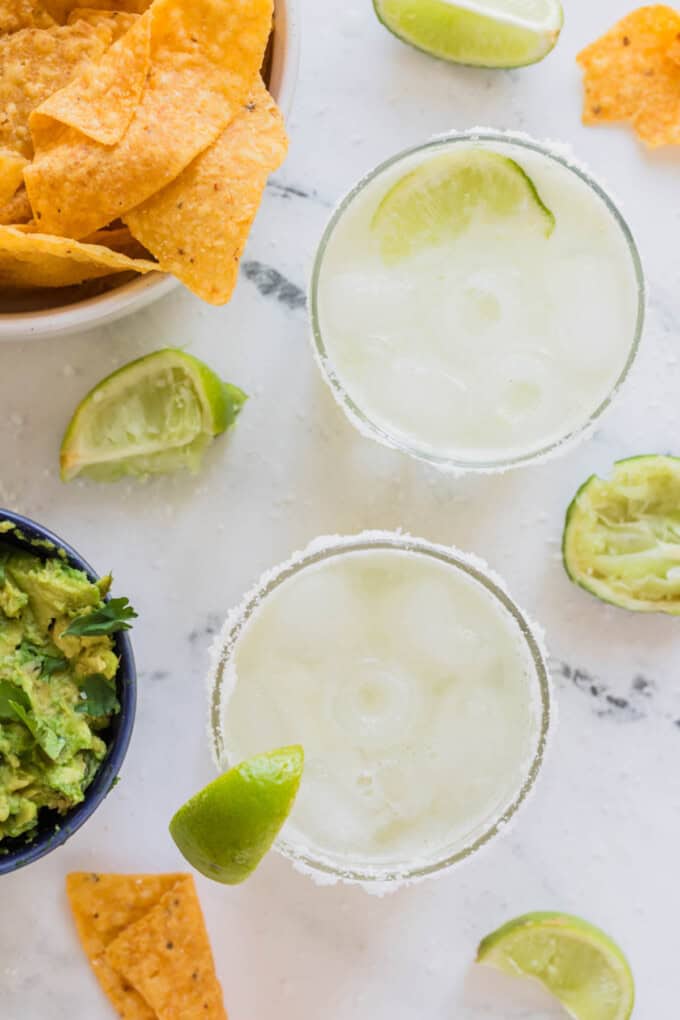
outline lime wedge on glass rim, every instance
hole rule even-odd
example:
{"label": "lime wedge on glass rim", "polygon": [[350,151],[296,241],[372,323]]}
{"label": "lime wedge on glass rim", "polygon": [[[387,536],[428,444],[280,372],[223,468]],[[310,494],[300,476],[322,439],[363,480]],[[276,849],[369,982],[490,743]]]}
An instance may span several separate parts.
{"label": "lime wedge on glass rim", "polygon": [[555,47],[563,24],[563,10],[558,0],[447,0],[373,0],[378,18],[391,32],[402,40],[434,56],[457,63],[492,68],[510,68],[528,65],[541,60]]}
{"label": "lime wedge on glass rim", "polygon": [[122,367],[95,386],[79,404],[64,435],[60,454],[61,476],[65,482],[81,475],[100,481],[113,481],[127,475],[146,475],[167,473],[183,468],[197,470],[209,441],[233,425],[247,397],[239,388],[224,382],[200,360],[178,349],[166,348],[136,360]]}
{"label": "lime wedge on glass rim", "polygon": [[431,157],[396,182],[382,199],[372,218],[371,228],[379,241],[383,258],[388,263],[395,263],[423,248],[439,245],[462,234],[474,219],[483,218],[485,222],[512,221],[510,225],[518,231],[529,229],[549,237],[555,227],[555,217],[543,202],[532,180],[513,159],[487,149],[466,146],[459,151],[451,151]]}
{"label": "lime wedge on glass rim", "polygon": [[628,963],[621,949],[602,931],[580,918],[560,913],[531,913],[515,919],[485,938],[478,948],[477,962],[493,966],[508,974],[536,979],[556,997],[574,1020],[628,1020],[632,1012],[635,998],[633,977]]}
{"label": "lime wedge on glass rim", "polygon": [[252,757],[232,768],[187,801],[176,813],[170,823],[170,833],[181,853],[194,868],[207,877],[225,884],[239,884],[251,874],[271,847],[291,810],[300,785],[304,763],[303,747],[294,745]]}
{"label": "lime wedge on glass rim", "polygon": [[602,600],[628,610],[680,615],[680,458],[660,455],[645,455],[616,462],[608,480],[593,475],[579,489],[567,512],[563,540],[563,557],[565,568],[571,580]]}

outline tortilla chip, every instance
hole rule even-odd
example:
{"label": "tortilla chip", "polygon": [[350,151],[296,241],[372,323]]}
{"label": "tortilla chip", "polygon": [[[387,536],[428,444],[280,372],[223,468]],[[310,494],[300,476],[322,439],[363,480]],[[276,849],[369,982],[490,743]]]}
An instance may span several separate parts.
{"label": "tortilla chip", "polygon": [[[96,231],[81,240],[79,244],[98,245],[108,248],[113,251],[121,252],[132,258],[148,258],[151,254],[132,235],[127,227],[123,225],[121,226],[111,227]],[[16,224],[15,229],[27,233],[41,233],[41,227],[36,221],[31,220],[24,223]]]}
{"label": "tortilla chip", "polygon": [[40,116],[40,128],[34,137],[35,159],[24,175],[29,197],[37,218],[50,233],[83,237],[140,204],[175,178],[192,160],[221,134],[245,101],[261,62],[271,25],[272,0],[232,0],[228,5],[222,0],[156,0],[140,21],[151,18],[151,55],[148,79],[141,100],[126,132],[117,145],[108,147],[55,120],[46,128],[46,118]]}
{"label": "tortilla chip", "polygon": [[282,116],[260,79],[242,111],[214,144],[198,156],[175,181],[124,217],[134,236],[157,258],[162,269],[175,275],[198,296],[214,304],[222,304],[228,301],[236,284],[240,259],[269,175],[282,163],[287,151],[287,138]]}
{"label": "tortilla chip", "polygon": [[156,1020],[155,1014],[142,998],[106,961],[105,952],[110,943],[129,925],[139,920],[183,877],[179,874],[133,875],[70,873],[66,880],[66,889],[81,945],[103,990],[121,1016],[129,1020]]}
{"label": "tortilla chip", "polygon": [[0,207],[0,225],[15,224],[19,224],[26,223],[32,219],[33,214],[25,188],[22,186],[10,200]]}
{"label": "tortilla chip", "polygon": [[79,9],[100,10],[126,12],[137,14],[143,13],[151,4],[152,0],[40,0],[56,23],[64,24],[70,21],[72,13]]}
{"label": "tortilla chip", "polygon": [[584,85],[585,93],[583,120],[586,125],[608,121],[630,121],[639,137],[651,147],[680,143],[680,64],[678,60],[678,41],[680,37],[680,14],[668,6],[654,5],[638,9],[620,21],[605,35],[582,51],[577,58],[585,73]]}
{"label": "tortilla chip", "polygon": [[35,0],[3,0],[0,10],[0,35],[10,34],[25,28],[48,28],[57,24],[43,5]]}
{"label": "tortilla chip", "polygon": [[0,226],[0,287],[63,287],[104,276],[126,271],[144,273],[158,269],[156,264],[147,260],[132,259],[123,254],[95,245],[89,245],[70,239],[16,229],[11,226]]}
{"label": "tortilla chip", "polygon": [[193,878],[189,874],[178,881],[144,917],[128,926],[109,945],[105,954],[107,962],[133,986],[150,1006],[159,1020],[227,1020],[221,988],[215,972],[211,948]]}
{"label": "tortilla chip", "polygon": [[91,61],[99,59],[110,45],[112,38],[110,30],[105,26],[95,28],[86,22],[79,22],[70,26],[59,26],[47,29],[25,29],[0,39],[0,147],[16,151],[30,160],[33,150],[28,124],[30,113],[50,95],[65,85]]}
{"label": "tortilla chip", "polygon": [[110,249],[124,254],[131,258],[145,259],[150,257],[149,251],[143,247],[141,243],[133,237],[128,227],[122,226],[115,228],[99,230],[83,239],[82,243],[101,245]]}
{"label": "tortilla chip", "polygon": [[77,8],[69,14],[67,24],[73,24],[79,21],[85,21],[94,27],[103,24],[111,29],[112,35],[114,41],[129,31],[139,18],[138,14],[121,11],[109,10],[102,10],[94,8]]}
{"label": "tortilla chip", "polygon": [[0,149],[0,208],[8,204],[13,198],[18,189],[23,182],[23,168],[27,164],[27,160],[19,154],[10,150]]}
{"label": "tortilla chip", "polygon": [[[68,85],[47,98],[31,117],[31,130],[36,136],[42,130],[50,131],[51,119],[69,125],[103,145],[113,145],[120,141],[137,109],[143,92],[150,59],[150,17],[138,18],[137,23],[111,46],[98,63],[89,65]],[[109,22],[99,16],[99,24]]]}

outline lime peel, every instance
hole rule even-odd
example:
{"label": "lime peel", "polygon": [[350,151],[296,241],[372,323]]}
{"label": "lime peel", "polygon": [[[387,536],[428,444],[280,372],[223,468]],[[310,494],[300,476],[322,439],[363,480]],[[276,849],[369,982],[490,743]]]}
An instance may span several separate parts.
{"label": "lime peel", "polygon": [[304,764],[304,751],[298,744],[252,757],[235,766],[190,798],[175,814],[170,823],[170,833],[181,853],[194,868],[207,877],[225,884],[239,884],[251,874],[271,847],[292,809],[301,781]]}
{"label": "lime peel", "polygon": [[371,227],[379,242],[383,259],[387,264],[396,263],[425,247],[439,245],[462,234],[476,218],[481,217],[492,223],[512,218],[518,228],[538,232],[548,239],[555,229],[555,216],[542,200],[533,180],[514,159],[479,145],[432,156],[398,180],[381,200],[372,218]]}
{"label": "lime peel", "polygon": [[510,68],[524,66],[540,61],[555,47],[563,24],[563,12],[559,0],[423,0],[374,0],[374,9],[379,20],[393,34],[403,41],[433,56],[456,63],[493,68]]}
{"label": "lime peel", "polygon": [[212,439],[233,425],[247,397],[238,387],[224,382],[203,362],[180,349],[165,348],[128,363],[98,383],[79,404],[65,432],[60,453],[61,477],[65,482],[81,475],[100,481],[113,481],[127,475],[140,476],[167,473],[183,468],[195,471],[200,466],[204,452]]}
{"label": "lime peel", "polygon": [[601,600],[631,611],[680,615],[680,458],[652,454],[629,458],[616,462],[608,480],[593,475],[580,487],[567,511],[563,537],[563,563],[570,579]]}
{"label": "lime peel", "polygon": [[492,966],[508,974],[536,979],[557,998],[575,1020],[628,1020],[632,1013],[635,997],[633,976],[626,957],[613,940],[602,931],[584,920],[572,915],[550,912],[538,912],[524,915],[509,922],[480,942],[476,962]]}

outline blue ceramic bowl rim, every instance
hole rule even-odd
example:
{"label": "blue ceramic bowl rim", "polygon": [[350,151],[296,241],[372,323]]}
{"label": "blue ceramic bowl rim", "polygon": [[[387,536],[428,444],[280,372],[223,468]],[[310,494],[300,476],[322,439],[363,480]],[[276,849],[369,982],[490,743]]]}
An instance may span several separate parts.
{"label": "blue ceramic bowl rim", "polygon": [[[115,635],[116,651],[121,660],[116,680],[121,711],[115,718],[116,729],[103,762],[86,792],[84,801],[63,817],[56,829],[49,829],[39,834],[31,843],[0,857],[0,875],[11,873],[36,861],[65,843],[90,817],[112,789],[128,749],[135,720],[137,685],[136,668],[130,639],[124,631]],[[53,550],[42,548],[38,551],[45,556],[58,555],[61,549],[70,564],[86,573],[91,580],[97,580],[99,576],[90,565],[68,544],[48,529],[29,518],[0,507],[0,522],[9,521],[27,538],[27,546],[33,541],[46,541],[55,546]],[[3,537],[11,541],[12,537],[10,533]]]}

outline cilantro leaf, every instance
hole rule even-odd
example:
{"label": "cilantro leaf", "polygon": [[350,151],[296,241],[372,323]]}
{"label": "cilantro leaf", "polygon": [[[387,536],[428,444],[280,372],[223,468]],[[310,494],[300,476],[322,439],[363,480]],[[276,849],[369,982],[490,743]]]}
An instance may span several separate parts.
{"label": "cilantro leaf", "polygon": [[77,705],[75,711],[79,713],[87,714],[93,717],[99,717],[118,713],[120,709],[120,704],[117,698],[114,683],[101,674],[93,674],[85,679],[80,686],[81,700]]}
{"label": "cilantro leaf", "polygon": [[54,673],[62,671],[66,669],[68,665],[66,658],[62,656],[54,656],[46,654],[41,654],[41,672],[48,677],[53,675]]}
{"label": "cilantro leaf", "polygon": [[26,642],[23,647],[33,656],[39,661],[41,674],[49,677],[55,673],[65,670],[69,664],[63,655],[52,655],[44,651],[32,644]]}
{"label": "cilantro leaf", "polygon": [[0,680],[0,721],[17,721],[17,716],[12,706],[14,704],[18,704],[26,709],[30,709],[30,701],[25,691],[20,687],[6,680]]}
{"label": "cilantro leaf", "polygon": [[9,703],[19,721],[25,725],[45,754],[53,760],[57,759],[65,744],[65,740],[57,734],[47,725],[36,720],[34,716],[28,713],[23,706],[14,701],[10,701]]}
{"label": "cilantro leaf", "polygon": [[31,702],[26,692],[20,687],[15,685],[8,681],[0,681],[0,720],[22,723],[29,731],[35,740],[42,749],[52,760],[56,759],[65,746],[65,741],[48,726],[35,718],[31,711]]}
{"label": "cilantro leaf", "polygon": [[108,600],[102,607],[82,616],[75,618],[62,635],[81,636],[94,636],[110,634],[130,629],[131,625],[128,621],[137,617],[138,615],[126,597]]}

